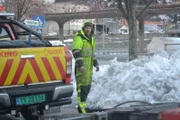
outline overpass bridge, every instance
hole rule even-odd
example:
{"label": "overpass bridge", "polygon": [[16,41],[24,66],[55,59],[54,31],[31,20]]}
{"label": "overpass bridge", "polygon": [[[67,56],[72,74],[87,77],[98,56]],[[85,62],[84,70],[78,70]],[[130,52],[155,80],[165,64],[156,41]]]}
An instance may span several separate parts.
{"label": "overpass bridge", "polygon": [[[93,11],[80,12],[66,13],[55,13],[45,14],[45,19],[48,21],[53,21],[57,22],[64,23],[70,20],[77,19],[85,19],[102,18],[108,18],[119,17],[123,17],[122,14],[119,9],[103,9],[105,10]],[[151,6],[145,11],[146,15],[150,15],[165,14],[175,14],[180,13],[180,4],[176,4],[172,5],[155,5]],[[138,6],[136,12],[137,10],[137,14],[141,12],[143,8],[142,6]]]}
{"label": "overpass bridge", "polygon": [[[63,40],[64,37],[62,36],[64,35],[63,30],[63,26],[65,22],[75,19],[85,19],[102,18],[108,18],[119,17],[123,17],[121,11],[118,9],[106,9],[108,10],[92,11],[81,12],[65,13],[55,13],[45,14],[45,17],[46,21],[54,21],[58,23],[59,27],[59,39],[62,40]],[[139,25],[140,31],[139,35],[140,41],[141,46],[140,51],[144,48],[143,43],[144,45],[144,18],[148,16],[156,15],[161,14],[179,14],[180,12],[180,4],[174,4],[170,5],[155,5],[149,6],[149,7],[142,15],[139,20]],[[142,10],[145,7],[143,6],[138,6],[136,10],[136,14],[139,15],[139,14]]]}

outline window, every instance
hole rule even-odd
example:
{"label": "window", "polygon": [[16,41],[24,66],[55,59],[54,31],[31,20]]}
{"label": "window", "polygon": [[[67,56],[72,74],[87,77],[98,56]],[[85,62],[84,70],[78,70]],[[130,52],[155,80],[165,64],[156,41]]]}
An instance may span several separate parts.
{"label": "window", "polygon": [[[15,24],[13,24],[13,26],[16,32],[17,36],[17,40],[30,40],[28,39],[34,40],[38,40],[38,37],[32,34],[30,36],[30,32],[29,32],[23,28],[20,27]],[[30,39],[30,37],[31,37],[31,38]]]}
{"label": "window", "polygon": [[11,38],[10,38],[8,33],[7,32],[3,27],[0,27],[0,40],[11,40]]}

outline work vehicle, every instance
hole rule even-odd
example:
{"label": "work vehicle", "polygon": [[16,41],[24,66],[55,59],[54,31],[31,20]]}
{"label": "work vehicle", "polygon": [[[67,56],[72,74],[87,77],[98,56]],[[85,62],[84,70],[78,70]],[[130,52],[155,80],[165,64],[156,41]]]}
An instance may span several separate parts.
{"label": "work vehicle", "polygon": [[15,15],[12,13],[0,13],[0,114],[9,113],[13,115],[19,116],[20,111],[24,118],[34,120],[34,114],[38,115],[38,110],[42,114],[43,109],[48,109],[49,107],[63,105],[71,103],[71,98],[73,91],[73,87],[71,83],[72,60],[72,56],[68,48],[62,45],[53,46],[49,41],[45,41],[42,36],[38,33],[29,28],[25,25],[17,21],[10,19]]}

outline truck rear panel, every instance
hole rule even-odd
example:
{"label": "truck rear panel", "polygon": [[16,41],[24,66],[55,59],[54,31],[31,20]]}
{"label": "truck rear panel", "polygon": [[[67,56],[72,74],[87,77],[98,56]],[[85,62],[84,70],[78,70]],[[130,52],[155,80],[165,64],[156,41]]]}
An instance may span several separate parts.
{"label": "truck rear panel", "polygon": [[0,86],[4,86],[19,85],[32,83],[47,82],[63,80],[65,80],[66,76],[66,63],[65,52],[64,47],[43,47],[39,48],[28,48],[8,49],[0,49],[0,62],[1,60],[0,67]]}

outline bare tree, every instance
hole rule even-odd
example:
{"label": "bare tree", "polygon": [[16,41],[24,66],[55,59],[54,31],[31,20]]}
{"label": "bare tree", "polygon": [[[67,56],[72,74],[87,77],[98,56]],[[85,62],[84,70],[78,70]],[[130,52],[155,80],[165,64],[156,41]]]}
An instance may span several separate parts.
{"label": "bare tree", "polygon": [[36,14],[41,14],[45,12],[47,13],[49,9],[48,8],[52,5],[49,3],[47,3],[43,0],[0,0],[1,4],[5,7],[6,12],[11,12],[15,13],[16,17],[14,18],[17,20],[23,20],[28,17],[31,17]]}
{"label": "bare tree", "polygon": [[136,14],[136,6],[138,2],[138,0],[117,0],[118,7],[121,12],[127,21],[128,22],[129,30],[129,61],[136,59],[138,56],[137,40],[137,29]]}
{"label": "bare tree", "polygon": [[104,0],[74,0],[74,3],[77,4],[83,4],[89,6],[89,7],[91,11],[94,10],[98,10],[107,9],[108,5],[107,7],[108,1]]}
{"label": "bare tree", "polygon": [[98,10],[107,9],[108,5],[108,2],[104,0],[88,0],[87,4],[88,2],[88,6],[92,7],[91,8],[91,10]]}
{"label": "bare tree", "polygon": [[[126,20],[127,20],[129,29],[129,61],[136,59],[138,57],[138,53],[137,38],[138,33],[137,30],[137,20],[141,17],[142,13],[156,0],[143,0],[143,5],[144,4],[146,4],[146,5],[141,12],[137,15],[136,10],[136,6],[140,4],[139,1],[139,0],[113,0],[117,2],[117,6],[118,8],[121,12]],[[142,1],[142,0],[140,1],[141,3]]]}

